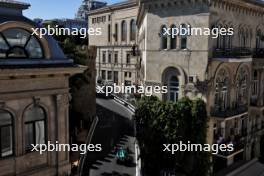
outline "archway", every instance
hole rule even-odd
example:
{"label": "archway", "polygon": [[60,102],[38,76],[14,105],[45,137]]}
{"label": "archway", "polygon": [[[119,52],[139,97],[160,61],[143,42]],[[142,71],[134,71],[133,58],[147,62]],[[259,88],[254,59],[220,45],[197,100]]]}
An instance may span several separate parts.
{"label": "archway", "polygon": [[163,100],[168,101],[177,102],[180,97],[180,84],[181,86],[180,78],[181,74],[180,74],[179,70],[173,67],[169,67],[163,72],[162,76],[162,79],[163,85],[167,86],[168,90],[167,94],[164,94],[163,96]]}

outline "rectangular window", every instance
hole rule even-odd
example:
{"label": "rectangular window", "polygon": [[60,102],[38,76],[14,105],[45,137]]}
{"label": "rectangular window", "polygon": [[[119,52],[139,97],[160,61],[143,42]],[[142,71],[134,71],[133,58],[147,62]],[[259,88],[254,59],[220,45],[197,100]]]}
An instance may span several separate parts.
{"label": "rectangular window", "polygon": [[106,63],[106,54],[105,50],[102,54],[102,62],[105,63]]}
{"label": "rectangular window", "polygon": [[126,63],[129,64],[130,64],[130,53],[127,53],[126,58]]}
{"label": "rectangular window", "polygon": [[132,76],[132,73],[130,71],[129,73],[129,78],[133,77]]}
{"label": "rectangular window", "polygon": [[111,25],[109,23],[108,28],[108,42],[111,42]]}
{"label": "rectangular window", "polygon": [[127,72],[126,71],[124,75],[125,75],[126,78],[127,76]]}
{"label": "rectangular window", "polygon": [[118,71],[114,71],[114,83],[118,84]]}
{"label": "rectangular window", "polygon": [[102,18],[102,22],[105,22],[106,20],[106,16],[103,16]]}
{"label": "rectangular window", "polygon": [[116,65],[118,62],[118,52],[115,52],[115,54],[114,59]]}
{"label": "rectangular window", "polygon": [[116,22],[115,27],[115,40],[117,43],[118,39],[118,24]]}
{"label": "rectangular window", "polygon": [[111,15],[108,16],[108,21],[111,21]]}
{"label": "rectangular window", "polygon": [[102,79],[105,80],[106,78],[106,71],[104,70],[102,70]]}
{"label": "rectangular window", "polygon": [[112,63],[112,56],[111,52],[109,52],[108,57],[108,63]]}
{"label": "rectangular window", "polygon": [[112,71],[108,71],[108,80],[112,80]]}

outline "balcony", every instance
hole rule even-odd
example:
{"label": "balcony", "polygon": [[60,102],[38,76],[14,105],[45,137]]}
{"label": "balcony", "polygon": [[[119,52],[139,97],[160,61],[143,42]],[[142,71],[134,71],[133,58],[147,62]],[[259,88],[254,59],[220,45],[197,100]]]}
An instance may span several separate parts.
{"label": "balcony", "polygon": [[213,117],[226,118],[236,116],[247,112],[248,110],[248,105],[238,105],[232,108],[231,107],[224,109],[221,107],[216,105],[216,106],[211,108],[211,116]]}
{"label": "balcony", "polygon": [[213,52],[213,58],[251,58],[253,54],[252,55],[252,51],[251,48],[240,47],[237,47],[233,48],[215,48]]}

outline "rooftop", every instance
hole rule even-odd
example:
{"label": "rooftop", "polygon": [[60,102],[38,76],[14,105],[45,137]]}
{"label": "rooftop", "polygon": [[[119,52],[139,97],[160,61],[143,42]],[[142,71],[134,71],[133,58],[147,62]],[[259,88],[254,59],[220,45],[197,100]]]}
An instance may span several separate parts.
{"label": "rooftop", "polygon": [[0,0],[0,6],[5,7],[11,8],[24,9],[28,9],[30,6],[30,4],[26,3],[13,0]]}
{"label": "rooftop", "polygon": [[111,10],[121,9],[127,7],[137,5],[137,1],[135,0],[125,0],[125,1],[109,5],[106,6],[99,9],[97,9],[90,11],[89,15],[95,14]]}

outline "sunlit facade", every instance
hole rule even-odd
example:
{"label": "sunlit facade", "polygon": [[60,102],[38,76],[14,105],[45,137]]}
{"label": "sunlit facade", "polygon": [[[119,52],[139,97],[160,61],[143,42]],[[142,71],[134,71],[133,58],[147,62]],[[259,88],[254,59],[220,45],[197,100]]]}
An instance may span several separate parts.
{"label": "sunlit facade", "polygon": [[47,144],[48,141],[54,143],[58,141],[65,144],[69,143],[68,116],[69,89],[68,80],[70,75],[83,72],[78,67],[74,66],[73,61],[66,58],[56,42],[52,37],[46,36],[41,38],[37,35],[32,35],[32,28],[37,28],[36,24],[22,15],[22,10],[27,9],[30,5],[14,1],[0,1],[0,160],[0,165],[1,175],[65,175],[69,174],[71,169],[69,158],[69,152],[45,152],[42,154],[33,150],[33,145],[40,144]]}

